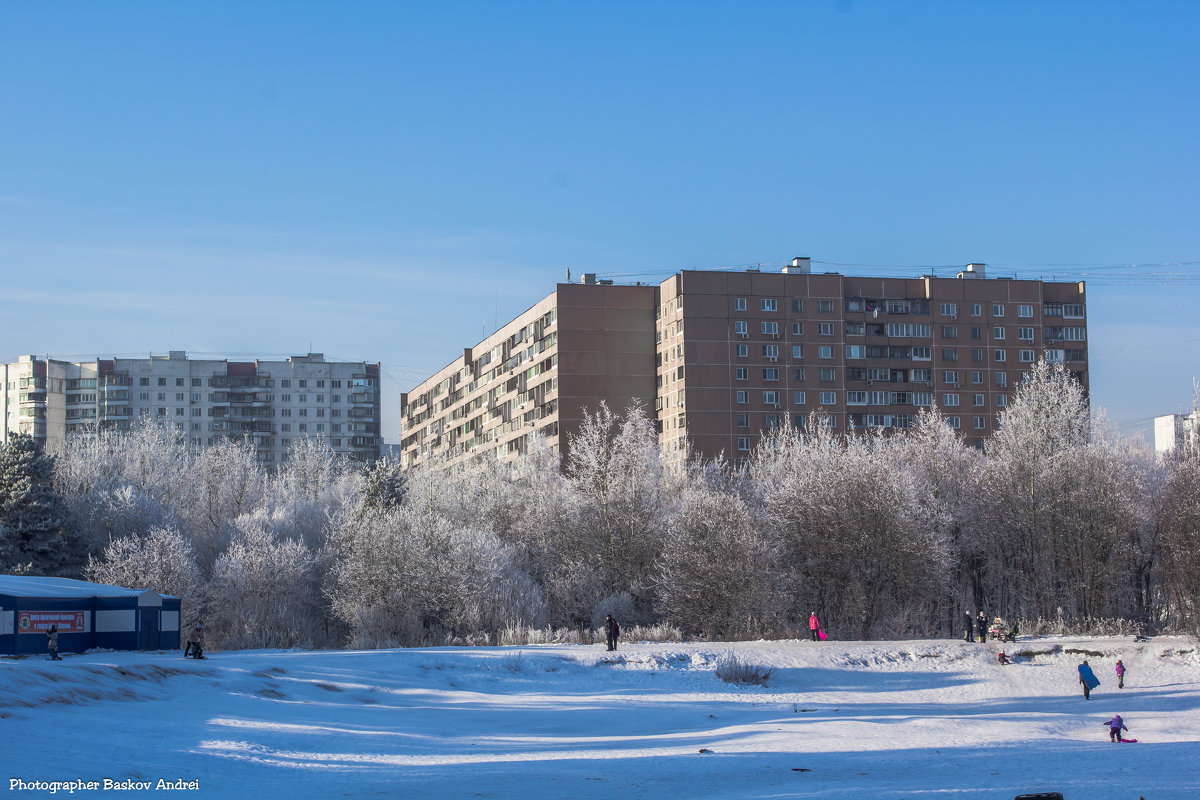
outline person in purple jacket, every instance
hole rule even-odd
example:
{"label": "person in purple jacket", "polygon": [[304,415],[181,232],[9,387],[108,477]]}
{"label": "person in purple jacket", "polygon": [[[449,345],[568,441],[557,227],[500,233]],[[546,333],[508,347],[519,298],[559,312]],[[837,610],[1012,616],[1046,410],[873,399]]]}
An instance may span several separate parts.
{"label": "person in purple jacket", "polygon": [[1123,721],[1121,715],[1115,715],[1112,719],[1102,724],[1109,726],[1110,734],[1110,741],[1116,743],[1122,741],[1121,730],[1128,730]]}
{"label": "person in purple jacket", "polygon": [[1123,680],[1126,670],[1121,659],[1118,659],[1116,663],[1115,670],[1118,680],[1118,687],[1123,689]]}

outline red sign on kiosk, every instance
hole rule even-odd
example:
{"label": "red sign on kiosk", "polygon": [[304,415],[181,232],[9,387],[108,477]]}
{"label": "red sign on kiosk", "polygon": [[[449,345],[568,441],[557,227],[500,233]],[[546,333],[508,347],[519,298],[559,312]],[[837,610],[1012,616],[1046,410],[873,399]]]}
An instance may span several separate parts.
{"label": "red sign on kiosk", "polygon": [[43,632],[48,631],[53,625],[59,633],[79,632],[85,632],[84,623],[85,611],[18,611],[18,632],[22,633]]}

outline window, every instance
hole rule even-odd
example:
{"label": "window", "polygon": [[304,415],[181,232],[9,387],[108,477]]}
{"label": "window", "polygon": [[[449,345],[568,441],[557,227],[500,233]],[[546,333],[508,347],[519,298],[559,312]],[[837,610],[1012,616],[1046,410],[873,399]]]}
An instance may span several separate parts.
{"label": "window", "polygon": [[1007,378],[1007,373],[1003,372],[996,372],[994,375],[994,379],[997,386],[1005,387],[1008,385]]}
{"label": "window", "polygon": [[163,392],[159,392],[158,394],[157,392],[157,400],[161,402],[165,401],[166,395],[167,394]]}
{"label": "window", "polygon": [[806,403],[806,392],[802,391],[793,391],[793,403],[797,405],[802,405]]}
{"label": "window", "polygon": [[139,380],[139,386],[149,386],[149,377],[140,377]]}
{"label": "window", "polygon": [[1018,318],[1032,318],[1033,314],[1033,309],[1032,305],[1018,305]]}
{"label": "window", "polygon": [[942,348],[942,361],[958,361],[958,352],[956,348]]}
{"label": "window", "polygon": [[762,356],[773,361],[778,359],[778,345],[762,345]]}
{"label": "window", "polygon": [[831,428],[837,428],[837,419],[836,415],[832,414],[822,416],[822,422]]}
{"label": "window", "polygon": [[820,404],[824,406],[836,405],[837,401],[836,396],[836,392],[828,391],[824,391],[819,393],[820,400]]}
{"label": "window", "polygon": [[864,345],[847,345],[845,349],[847,359],[861,359],[865,358],[866,349]]}
{"label": "window", "polygon": [[736,426],[740,428],[749,428],[749,414],[737,414],[736,417]]}
{"label": "window", "polygon": [[973,425],[974,429],[979,430],[983,430],[985,426],[985,418],[981,416],[974,416],[973,419]]}
{"label": "window", "polygon": [[863,391],[846,391],[846,405],[867,405],[867,392]]}
{"label": "window", "polygon": [[992,313],[994,317],[1004,317],[1004,305],[1002,304],[994,303]]}
{"label": "window", "polygon": [[164,377],[159,377],[157,380],[157,385],[160,386],[166,386],[166,378]]}
{"label": "window", "polygon": [[185,416],[185,409],[181,407],[175,407],[175,416]]}
{"label": "window", "polygon": [[949,384],[958,384],[959,380],[959,372],[956,370],[945,370],[943,373],[943,382]]}
{"label": "window", "polygon": [[200,378],[191,378],[191,387],[201,387],[202,383]]}
{"label": "window", "polygon": [[778,329],[778,323],[773,321],[768,322],[761,322],[760,329],[762,334],[777,337],[779,336]]}
{"label": "window", "polygon": [[822,359],[829,359],[833,357],[832,352],[832,346],[828,345],[822,345],[818,347],[818,357]]}
{"label": "window", "polygon": [[1018,330],[1018,340],[1033,342],[1034,340],[1034,328],[1030,327],[1020,327]]}
{"label": "window", "polygon": [[737,437],[737,449],[742,452],[749,451],[750,447],[750,441],[749,437]]}
{"label": "window", "polygon": [[996,407],[1003,408],[1007,406],[1007,395],[1003,394],[998,394],[995,399]]}
{"label": "window", "polygon": [[921,347],[912,347],[911,359],[915,360],[931,360],[932,356],[931,355],[932,348],[926,346]]}
{"label": "window", "polygon": [[284,402],[290,402],[291,400],[291,395],[288,393],[283,393],[285,394],[281,394],[281,401]]}
{"label": "window", "polygon": [[803,300],[797,299],[793,299],[791,303],[791,308],[792,312],[797,313],[803,313]]}
{"label": "window", "polygon": [[290,427],[291,429],[290,423],[282,423],[280,427],[281,432],[290,432]]}
{"label": "window", "polygon": [[305,379],[302,379],[298,380],[297,385],[300,388],[304,388],[307,386],[307,382]]}
{"label": "window", "polygon": [[972,303],[970,306],[970,316],[975,317],[982,316],[982,311],[981,304]]}
{"label": "window", "polygon": [[995,326],[993,330],[993,338],[996,340],[1001,340],[1005,339],[1005,328],[999,326]]}
{"label": "window", "polygon": [[740,358],[744,358],[748,357],[748,345],[744,344],[740,344],[736,346],[736,356]]}
{"label": "window", "polygon": [[748,380],[748,368],[744,367],[739,367],[735,369],[735,379],[739,381],[744,381]]}
{"label": "window", "polygon": [[943,400],[942,405],[948,407],[955,407],[959,405],[959,394],[955,393],[947,393],[943,395]]}
{"label": "window", "polygon": [[201,393],[191,393],[191,402],[200,402],[202,398]]}
{"label": "window", "polygon": [[983,354],[984,353],[983,349],[971,349],[971,361],[977,363],[982,363],[984,359]]}
{"label": "window", "polygon": [[762,400],[765,405],[771,406],[778,405],[779,401],[779,393],[776,391],[763,391],[762,396]]}
{"label": "window", "polygon": [[317,388],[324,388],[325,382],[324,380],[317,380],[316,384]]}
{"label": "window", "polygon": [[948,416],[946,419],[948,427],[955,430],[959,429],[961,426],[960,417],[956,416]]}
{"label": "window", "polygon": [[203,409],[199,407],[192,407],[192,416],[201,416]]}
{"label": "window", "polygon": [[282,388],[290,388],[291,381],[288,379],[283,379],[280,383]]}
{"label": "window", "polygon": [[1034,360],[1034,351],[1032,350],[1024,349],[1019,351],[1019,361],[1025,363],[1032,363]]}
{"label": "window", "polygon": [[779,381],[779,368],[764,368],[762,371],[762,376],[764,381]]}
{"label": "window", "polygon": [[298,402],[307,402],[307,395],[305,394],[299,394],[298,397]]}
{"label": "window", "polygon": [[792,381],[805,381],[805,368],[794,368],[792,372]]}
{"label": "window", "polygon": [[748,336],[748,322],[745,320],[734,320],[734,330],[735,334],[743,336]]}
{"label": "window", "polygon": [[999,362],[1006,362],[1006,351],[997,348],[994,352],[994,361]]}
{"label": "window", "polygon": [[832,313],[834,310],[834,304],[832,300],[818,300],[818,312],[825,313]]}
{"label": "window", "polygon": [[797,322],[793,322],[791,327],[792,335],[797,336],[803,335],[804,331],[804,327],[803,323]]}
{"label": "window", "polygon": [[139,399],[143,401],[150,401],[150,392],[139,392]]}
{"label": "window", "polygon": [[1063,316],[1067,318],[1084,318],[1084,312],[1085,308],[1083,304],[1065,304],[1062,306]]}
{"label": "window", "polygon": [[760,306],[761,311],[766,312],[777,312],[777,301],[774,299],[761,299]]}
{"label": "window", "polygon": [[834,382],[836,379],[836,370],[833,368],[821,368],[819,372],[819,380],[822,382]]}
{"label": "window", "polygon": [[972,384],[983,384],[983,373],[979,371],[973,371],[971,374],[971,380]]}
{"label": "window", "polygon": [[741,404],[748,404],[748,391],[744,390],[740,390],[736,392],[736,403]]}
{"label": "window", "polygon": [[306,432],[307,430],[307,424],[305,423],[299,423],[298,428],[299,432]]}
{"label": "window", "polygon": [[792,357],[795,359],[804,359],[804,349],[803,345],[793,345],[792,350]]}
{"label": "window", "polygon": [[734,303],[734,311],[745,311],[747,308],[747,303],[746,298],[735,298]]}
{"label": "window", "polygon": [[834,327],[833,323],[819,323],[818,330],[819,335],[824,336],[830,336],[834,335]]}
{"label": "window", "polygon": [[303,408],[302,408],[298,410],[298,416],[303,417],[307,417],[307,409]]}
{"label": "window", "polygon": [[973,394],[973,405],[977,407],[983,406],[985,401],[985,395],[981,393]]}
{"label": "window", "polygon": [[940,309],[942,317],[957,318],[957,307],[955,303],[941,303]]}
{"label": "window", "polygon": [[176,393],[176,402],[180,402],[184,401],[185,397],[185,393]]}
{"label": "window", "polygon": [[947,325],[941,327],[941,334],[943,338],[957,338],[958,327],[954,325]]}
{"label": "window", "polygon": [[176,379],[176,384],[174,384],[178,387],[181,387],[185,385],[185,381],[183,377],[179,377],[177,378]]}

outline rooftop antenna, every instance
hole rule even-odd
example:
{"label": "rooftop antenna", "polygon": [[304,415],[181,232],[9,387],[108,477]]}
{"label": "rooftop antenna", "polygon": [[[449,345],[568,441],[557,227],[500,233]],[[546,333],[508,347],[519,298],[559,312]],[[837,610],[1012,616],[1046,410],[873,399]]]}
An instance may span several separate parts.
{"label": "rooftop antenna", "polygon": [[566,269],[566,281],[567,283],[571,283],[571,274],[570,269],[568,266]]}

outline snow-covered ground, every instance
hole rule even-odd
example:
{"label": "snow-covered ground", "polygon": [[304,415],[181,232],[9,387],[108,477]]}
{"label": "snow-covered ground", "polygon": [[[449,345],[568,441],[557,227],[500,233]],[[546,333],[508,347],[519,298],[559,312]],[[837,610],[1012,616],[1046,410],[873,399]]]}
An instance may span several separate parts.
{"label": "snow-covered ground", "polygon": [[[589,798],[905,798],[923,796],[1006,799],[1025,792],[1060,790],[1066,798],[1200,798],[1200,654],[1188,640],[1162,637],[1138,646],[1126,639],[1043,638],[1003,646],[1017,663],[997,665],[998,646],[946,641],[694,644],[630,644],[611,654],[601,645],[309,652],[279,651],[216,653],[204,661],[185,660],[177,653],[91,653],[53,663],[39,658],[0,659],[0,714],[4,783],[10,796],[49,797],[51,781],[145,781],[150,788],[74,792],[74,796],[161,794],[158,781],[197,785],[173,793],[206,798]],[[726,653],[775,670],[765,686],[733,686],[715,677],[714,666]],[[1077,685],[1076,664],[1087,657],[1104,684],[1085,702]],[[1137,744],[1110,744],[1103,722],[1116,712],[1123,715]],[[1118,656],[1129,667],[1125,689],[1118,691],[1112,669]]]}

